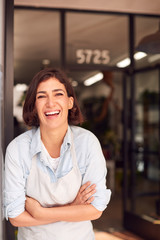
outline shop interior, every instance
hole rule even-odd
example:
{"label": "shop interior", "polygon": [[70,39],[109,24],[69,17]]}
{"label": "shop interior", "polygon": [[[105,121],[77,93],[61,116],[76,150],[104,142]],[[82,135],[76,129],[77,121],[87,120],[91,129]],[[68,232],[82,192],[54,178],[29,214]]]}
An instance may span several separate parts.
{"label": "shop interior", "polygon": [[[130,223],[135,215],[153,223],[157,227],[160,222],[160,153],[159,149],[160,137],[160,56],[160,45],[159,52],[143,48],[146,44],[141,42],[147,36],[160,39],[160,18],[156,16],[136,15],[82,11],[70,11],[62,12],[54,9],[22,8],[15,7],[14,14],[14,88],[13,92],[14,102],[13,112],[14,120],[14,137],[26,130],[22,117],[22,107],[28,85],[35,73],[44,68],[52,66],[64,69],[74,88],[83,113],[86,120],[82,126],[92,131],[99,138],[108,168],[107,185],[112,191],[112,197],[111,202],[101,218],[93,223],[95,230],[113,233],[116,237],[117,232],[131,231],[145,239],[136,226],[132,228]],[[131,221],[127,225],[125,216],[130,216]]]}

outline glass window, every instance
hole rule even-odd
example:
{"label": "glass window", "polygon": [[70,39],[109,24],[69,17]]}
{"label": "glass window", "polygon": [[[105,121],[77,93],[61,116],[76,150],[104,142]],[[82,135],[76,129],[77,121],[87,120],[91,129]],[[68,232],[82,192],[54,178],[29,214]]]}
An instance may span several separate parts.
{"label": "glass window", "polygon": [[[136,119],[135,140],[137,151],[135,158],[136,159],[137,175],[137,194],[138,196],[136,205],[138,214],[156,215],[156,200],[158,200],[159,190],[160,171],[159,158],[159,82],[158,69],[157,71],[153,71],[137,74],[135,79],[136,85]],[[145,202],[147,204],[142,204]]]}
{"label": "glass window", "polygon": [[[160,36],[159,27],[159,20],[158,18],[150,17],[136,17],[135,20],[135,53],[139,52],[143,52],[142,53],[142,55],[136,55],[135,58],[138,57],[135,60],[136,68],[145,67],[157,64],[158,63],[160,63],[160,53],[159,34]],[[143,53],[146,53],[145,56]],[[159,43],[159,48],[158,46]]]}
{"label": "glass window", "polygon": [[[118,72],[108,71],[86,71],[72,71],[68,72],[68,76],[70,79],[75,90],[78,101],[80,103],[81,109],[85,117],[85,121],[82,126],[87,129],[93,132],[98,138],[101,144],[106,159],[111,160],[115,162],[121,160],[121,154],[122,132],[122,124],[121,120],[122,106],[122,73]],[[94,79],[101,74],[101,79],[95,83],[89,81]]]}
{"label": "glass window", "polygon": [[25,95],[27,87],[34,75],[42,69],[49,66],[59,67],[60,63],[60,13],[55,11],[33,10],[28,10],[16,9],[14,13],[14,90],[14,102],[13,100],[14,108],[13,110],[14,114],[14,136],[16,136],[25,130],[22,117],[22,108]]}
{"label": "glass window", "polygon": [[131,163],[131,157],[128,158],[128,168],[130,169],[128,172],[131,185],[128,186],[129,196],[128,209],[132,211],[136,214],[147,219],[151,218],[156,219],[159,214],[159,189],[160,173],[159,150],[159,118],[160,114],[159,103],[159,70],[152,70],[135,74],[135,132],[134,137],[135,147],[129,153],[130,157],[132,153],[133,160]]}
{"label": "glass window", "polygon": [[32,78],[34,74],[46,66],[54,65],[55,67],[60,65],[60,29],[59,12],[53,11],[31,10],[26,10],[16,9],[14,13],[14,69],[15,83],[28,83]]}
{"label": "glass window", "polygon": [[109,15],[103,14],[79,13],[67,13],[66,22],[66,32],[67,40],[66,38],[67,47],[66,45],[67,53],[67,65],[78,66],[96,66],[100,67],[109,66],[116,66],[117,63],[127,57],[128,57],[128,17],[126,16]]}

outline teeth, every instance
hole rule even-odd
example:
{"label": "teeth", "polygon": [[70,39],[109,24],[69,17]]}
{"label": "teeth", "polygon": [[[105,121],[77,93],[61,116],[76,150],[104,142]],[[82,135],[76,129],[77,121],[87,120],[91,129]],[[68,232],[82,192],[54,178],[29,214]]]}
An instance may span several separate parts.
{"label": "teeth", "polygon": [[59,114],[60,111],[54,111],[52,112],[46,112],[45,115],[48,116],[56,114]]}

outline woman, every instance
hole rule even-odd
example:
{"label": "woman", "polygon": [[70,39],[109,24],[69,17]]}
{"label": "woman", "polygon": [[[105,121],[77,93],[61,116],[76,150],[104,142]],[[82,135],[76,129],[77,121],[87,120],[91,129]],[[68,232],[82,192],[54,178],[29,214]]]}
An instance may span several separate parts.
{"label": "woman", "polygon": [[27,240],[31,239],[36,240],[94,240],[93,229],[90,220],[99,218],[109,202],[111,191],[107,190],[105,185],[106,171],[105,162],[100,145],[96,137],[90,132],[82,128],[75,126],[83,121],[81,113],[74,93],[71,85],[64,75],[60,71],[53,69],[44,69],[35,75],[28,90],[23,110],[23,117],[25,122],[31,129],[14,139],[7,148],[5,166],[5,209],[6,217],[14,226],[18,226],[18,240]]}

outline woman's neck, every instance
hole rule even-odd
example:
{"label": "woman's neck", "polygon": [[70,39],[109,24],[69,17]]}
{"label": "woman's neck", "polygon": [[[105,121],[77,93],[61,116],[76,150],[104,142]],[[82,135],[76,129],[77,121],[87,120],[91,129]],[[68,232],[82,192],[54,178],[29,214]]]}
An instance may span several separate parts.
{"label": "woman's neck", "polygon": [[67,128],[56,129],[50,130],[52,129],[44,129],[44,128],[40,126],[41,138],[41,139],[43,143],[50,155],[52,157],[56,158],[60,156],[60,152],[61,146],[63,142],[65,136],[68,129],[68,126],[65,127]]}

